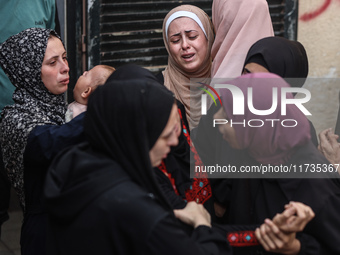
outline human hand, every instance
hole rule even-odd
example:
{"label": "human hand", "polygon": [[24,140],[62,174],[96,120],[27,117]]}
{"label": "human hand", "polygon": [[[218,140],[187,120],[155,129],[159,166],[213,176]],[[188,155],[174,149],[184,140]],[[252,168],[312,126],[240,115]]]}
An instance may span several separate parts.
{"label": "human hand", "polygon": [[187,203],[186,207],[184,209],[180,209],[174,210],[175,217],[182,221],[183,222],[194,227],[195,228],[201,225],[203,225],[211,227],[211,217],[208,211],[200,204],[195,203],[197,202],[192,201]]}
{"label": "human hand", "polygon": [[274,223],[274,222],[268,219],[265,219],[265,223],[255,230],[255,234],[257,239],[266,251],[290,255],[298,254],[301,248],[301,244],[299,240],[296,239],[296,232],[289,233],[285,233],[278,228]]}
{"label": "human hand", "polygon": [[320,143],[318,147],[318,150],[328,159],[330,163],[332,163],[336,169],[340,170],[335,164],[340,164],[340,143],[338,143],[337,138],[338,140],[339,136],[333,132],[331,128],[329,128],[319,133],[319,137]]}
{"label": "human hand", "polygon": [[315,215],[312,209],[308,206],[300,202],[291,202],[287,205],[285,205],[285,209],[282,214],[277,214],[273,219],[274,224],[279,227],[280,230],[286,233],[300,232],[304,229],[308,222],[312,220],[315,216]]}

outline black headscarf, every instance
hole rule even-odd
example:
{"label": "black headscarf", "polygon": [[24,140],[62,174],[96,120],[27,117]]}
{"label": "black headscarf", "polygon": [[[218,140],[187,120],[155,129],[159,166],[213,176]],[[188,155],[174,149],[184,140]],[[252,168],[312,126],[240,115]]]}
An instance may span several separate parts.
{"label": "black headscarf", "polygon": [[56,95],[49,92],[41,80],[41,68],[50,34],[60,39],[54,30],[39,28],[30,28],[8,38],[5,42],[0,45],[0,64],[3,69],[16,89],[13,95],[14,105],[8,106],[2,111],[1,136],[1,140],[4,164],[7,171],[9,179],[17,192],[23,208],[25,203],[23,187],[23,173],[24,167],[23,158],[28,136],[35,126],[40,125],[49,124],[60,125],[64,123],[66,108],[66,104],[64,98],[64,94]]}
{"label": "black headscarf", "polygon": [[168,203],[156,182],[152,166],[150,161],[149,152],[155,143],[167,124],[174,101],[173,94],[149,79],[140,79],[126,80],[122,81],[109,79],[105,85],[99,87],[91,96],[89,100],[84,122],[84,131],[91,146],[94,150],[104,154],[118,163],[130,176],[135,182],[147,191],[152,193],[159,197],[161,202],[166,208],[170,208]]}
{"label": "black headscarf", "polygon": [[258,41],[250,48],[246,57],[245,64],[252,63],[256,63],[261,65],[268,69],[269,72],[274,73],[284,78],[300,78],[296,79],[287,80],[292,86],[296,87],[300,87],[303,85],[308,74],[308,60],[306,52],[302,44],[296,41],[292,41],[282,37],[267,37]]}
{"label": "black headscarf", "polygon": [[156,82],[160,85],[161,85],[156,77],[148,70],[144,68],[134,64],[127,64],[116,69],[116,71],[111,74],[107,81],[108,82],[120,80],[142,79],[148,80],[152,82]]}
{"label": "black headscarf", "polygon": [[[179,141],[177,146],[171,147],[171,151],[168,155],[168,157],[164,160],[167,170],[175,180],[176,186],[177,189],[182,196],[185,196],[185,191],[189,188],[191,184],[190,175],[190,146],[182,130],[180,136],[178,137]],[[137,65],[132,64],[128,64],[120,67],[108,78],[107,82],[117,80],[139,79],[148,80],[154,83],[159,85],[164,90],[168,91],[168,89],[162,84],[159,81],[150,71]],[[156,170],[156,175],[165,175],[157,169]],[[177,100],[177,106],[182,104]],[[185,115],[184,106],[183,109],[184,117]]]}

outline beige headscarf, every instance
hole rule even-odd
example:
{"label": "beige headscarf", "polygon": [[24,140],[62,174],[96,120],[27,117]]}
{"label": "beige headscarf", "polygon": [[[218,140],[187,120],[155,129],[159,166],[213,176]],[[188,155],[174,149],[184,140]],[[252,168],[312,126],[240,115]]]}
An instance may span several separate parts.
{"label": "beige headscarf", "polygon": [[[190,130],[198,125],[201,114],[201,107],[200,103],[202,90],[197,89],[197,92],[190,91],[190,78],[208,78],[201,81],[207,83],[211,74],[211,64],[212,62],[210,53],[214,38],[213,28],[209,16],[202,10],[196,6],[188,5],[181,5],[171,10],[166,16],[163,22],[163,37],[164,43],[169,55],[167,68],[163,71],[164,81],[164,85],[175,94],[176,98],[184,105],[186,111],[186,115],[189,125]],[[194,13],[198,18],[203,26],[208,42],[208,48],[206,57],[204,63],[200,69],[193,73],[188,73],[181,69],[175,61],[169,50],[169,46],[166,33],[166,24],[168,19],[175,13],[180,11],[184,11]],[[197,22],[198,21],[184,14],[180,14],[180,17],[187,17],[191,18]]]}
{"label": "beige headscarf", "polygon": [[212,7],[212,17],[216,35],[211,54],[213,59],[211,76],[214,78],[233,78],[241,75],[245,59],[248,51],[253,44],[260,39],[274,35],[272,24],[267,1],[265,0],[214,0]]}

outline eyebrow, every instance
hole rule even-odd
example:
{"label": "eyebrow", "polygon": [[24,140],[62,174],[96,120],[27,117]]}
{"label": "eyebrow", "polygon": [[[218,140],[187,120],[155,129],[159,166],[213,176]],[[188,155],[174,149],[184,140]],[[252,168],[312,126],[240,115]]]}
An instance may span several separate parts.
{"label": "eyebrow", "polygon": [[[55,55],[47,59],[45,60],[48,61],[52,59],[55,59],[59,57],[59,55]],[[62,54],[62,56],[67,55],[67,53],[65,50]]]}
{"label": "eyebrow", "polygon": [[[196,30],[187,30],[183,32],[187,33],[194,32],[199,32]],[[179,33],[174,34],[169,37],[178,36],[180,35],[180,31]]]}
{"label": "eyebrow", "polygon": [[242,73],[246,72],[245,73],[247,74],[252,72],[248,69],[244,67]]}
{"label": "eyebrow", "polygon": [[171,128],[171,132],[170,130],[167,135],[164,136],[164,138],[166,138],[170,137],[177,127],[177,122],[172,129]]}

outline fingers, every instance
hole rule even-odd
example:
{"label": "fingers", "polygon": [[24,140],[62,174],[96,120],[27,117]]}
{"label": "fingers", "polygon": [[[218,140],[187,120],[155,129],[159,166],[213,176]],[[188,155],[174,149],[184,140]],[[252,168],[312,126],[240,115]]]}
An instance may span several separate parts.
{"label": "fingers", "polygon": [[281,231],[283,231],[287,233],[299,232],[303,230],[309,221],[311,221],[315,216],[315,215],[312,209],[308,206],[302,203],[298,202],[290,202],[289,205],[284,206],[286,207],[285,211],[281,214],[277,214],[273,219],[274,223],[279,227]]}
{"label": "fingers", "polygon": [[279,214],[276,214],[274,218],[273,217],[273,221],[277,226],[281,227],[287,224],[287,221],[288,219],[296,214],[296,208],[291,205],[286,205],[285,208],[286,208],[283,213]]}
{"label": "fingers", "polygon": [[329,132],[326,133],[326,137],[328,140],[332,148],[336,148],[338,145],[338,143],[337,138],[338,140],[338,135],[334,134],[331,128],[329,131]]}
{"label": "fingers", "polygon": [[283,234],[279,229],[271,220],[267,219],[265,221],[264,228],[261,228],[261,232],[264,233],[265,230],[267,234],[264,238],[266,241],[269,247],[274,250],[275,249],[280,249],[282,248],[284,243],[283,242],[284,235]]}
{"label": "fingers", "polygon": [[284,244],[283,240],[284,238],[283,234],[279,229],[271,220],[267,219],[266,219],[264,224],[263,224],[258,228],[255,230],[255,234],[258,240],[263,247],[266,251],[277,251],[282,248]]}
{"label": "fingers", "polygon": [[295,218],[288,219],[287,224],[291,224],[291,225],[296,227],[297,229],[297,231],[302,231],[309,221],[311,221],[315,216],[315,215],[312,209],[308,206],[302,203],[298,202],[291,202],[291,205],[296,209],[296,213],[297,217]]}
{"label": "fingers", "polygon": [[333,164],[336,169],[340,172],[338,168],[338,164],[340,163],[340,144],[337,139],[339,138],[339,136],[333,133],[332,129],[327,129],[319,133],[319,135],[320,143],[318,147],[319,151],[326,157],[329,162]]}
{"label": "fingers", "polygon": [[330,131],[330,129],[326,129],[319,133],[319,139],[320,143],[318,147],[319,151],[323,154],[327,153],[327,151],[330,151],[332,146],[331,145],[328,139],[327,135]]}
{"label": "fingers", "polygon": [[294,233],[286,234],[281,231],[270,219],[266,219],[264,224],[263,224],[258,228],[255,231],[256,238],[266,251],[271,252],[286,254],[297,254],[300,250],[301,246],[299,241],[296,238],[296,234]]}
{"label": "fingers", "polygon": [[[257,228],[255,231],[255,235],[260,244],[261,244],[266,251],[270,251],[270,247],[264,239],[261,232],[260,228]],[[262,228],[262,225],[261,226]]]}
{"label": "fingers", "polygon": [[319,133],[319,137],[320,143],[318,147],[318,148],[324,155],[332,153],[335,149],[339,147],[339,144],[337,140],[339,137],[338,135],[334,134],[333,130],[330,127],[329,129],[323,130],[323,131]]}

